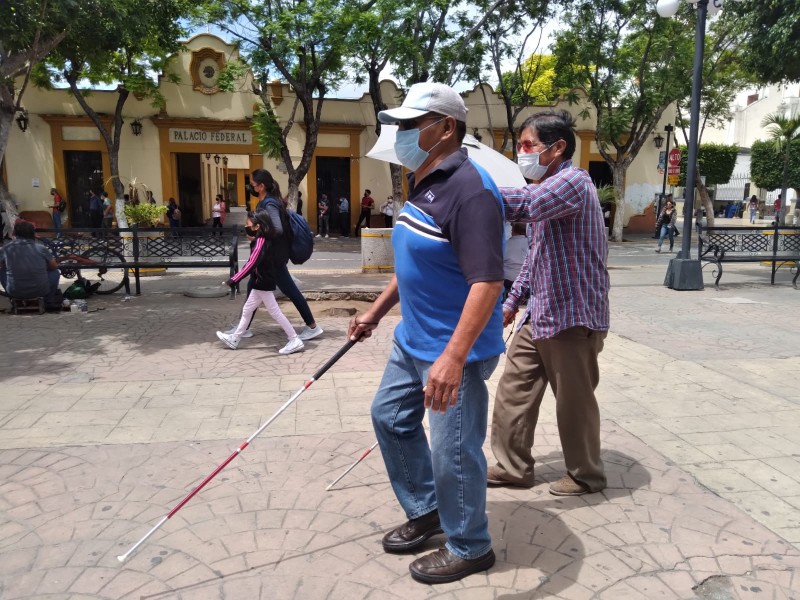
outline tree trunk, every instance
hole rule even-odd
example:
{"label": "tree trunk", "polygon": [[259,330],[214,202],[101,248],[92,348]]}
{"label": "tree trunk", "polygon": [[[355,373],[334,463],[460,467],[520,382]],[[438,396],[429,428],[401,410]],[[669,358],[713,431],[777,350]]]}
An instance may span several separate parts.
{"label": "tree trunk", "polygon": [[613,186],[615,191],[616,201],[614,222],[612,226],[611,237],[613,241],[621,242],[623,239],[623,231],[625,210],[626,206],[625,193],[626,167],[622,165],[614,163],[608,163],[612,170],[613,180]]}
{"label": "tree trunk", "polygon": [[[695,186],[700,198],[701,206],[706,210],[707,226],[712,227],[714,226],[715,216],[713,204],[709,194],[708,189],[702,181],[700,174],[699,169],[695,169]],[[694,200],[693,197],[691,201],[694,209]]]}
{"label": "tree trunk", "polygon": [[299,184],[294,182],[290,178],[287,193],[287,207],[296,212],[297,208],[297,201]]}
{"label": "tree trunk", "polygon": [[119,151],[121,136],[121,130],[123,125],[122,112],[130,92],[120,85],[117,90],[118,96],[115,108],[113,124],[111,133],[107,130],[99,115],[88,103],[83,93],[77,86],[77,74],[65,72],[65,77],[75,98],[86,114],[96,126],[107,148],[110,170],[110,178],[115,194],[115,213],[118,227],[126,228],[128,224],[124,212],[124,187],[119,174]]}
{"label": "tree trunk", "polygon": [[[5,211],[4,223],[6,231],[10,234],[14,223],[19,216],[17,208],[11,197],[9,191],[0,177],[0,201]],[[2,110],[0,110],[0,166],[2,166],[5,152],[13,123],[14,112],[6,109],[5,103],[2,103]],[[4,236],[4,232],[0,232],[0,238]]]}
{"label": "tree trunk", "polygon": [[392,185],[392,190],[394,214],[393,219],[396,220],[399,209],[403,204],[402,173],[402,168],[400,165],[390,164],[390,170]]}

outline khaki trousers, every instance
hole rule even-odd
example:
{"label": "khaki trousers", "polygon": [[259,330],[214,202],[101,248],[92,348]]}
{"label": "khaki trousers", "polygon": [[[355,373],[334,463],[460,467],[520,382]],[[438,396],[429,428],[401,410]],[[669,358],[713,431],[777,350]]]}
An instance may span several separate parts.
{"label": "khaki trousers", "polygon": [[607,332],[591,330],[585,327],[575,327],[562,331],[553,338],[533,341],[529,327],[526,323],[515,335],[508,353],[505,369],[497,388],[492,422],[491,445],[499,470],[498,475],[504,479],[525,485],[533,485],[535,461],[531,452],[542,398],[549,383],[555,395],[558,429],[567,470],[572,478],[594,492],[603,489],[607,483],[600,457],[600,421],[599,410],[594,391],[599,382],[598,356],[602,349]]}

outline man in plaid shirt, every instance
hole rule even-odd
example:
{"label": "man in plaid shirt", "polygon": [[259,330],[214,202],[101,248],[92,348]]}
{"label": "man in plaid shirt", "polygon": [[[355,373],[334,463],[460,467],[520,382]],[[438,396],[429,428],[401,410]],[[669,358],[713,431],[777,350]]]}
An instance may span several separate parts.
{"label": "man in plaid shirt", "polygon": [[600,456],[600,415],[594,391],[599,381],[598,357],[609,327],[609,277],[606,265],[608,246],[602,211],[594,185],[587,172],[572,165],[571,159],[576,146],[574,120],[568,112],[550,110],[531,116],[522,126],[517,147],[519,164],[525,178],[538,182],[521,189],[501,188],[507,221],[531,223],[532,236],[527,258],[503,306],[505,326],[512,321],[520,305],[529,297],[528,305],[508,352],[507,363],[496,392],[491,440],[497,464],[488,468],[488,484],[531,487],[534,482],[532,447],[539,409],[548,382],[556,396],[558,425],[567,473],[549,487],[553,495],[579,495],[603,490],[607,482]]}

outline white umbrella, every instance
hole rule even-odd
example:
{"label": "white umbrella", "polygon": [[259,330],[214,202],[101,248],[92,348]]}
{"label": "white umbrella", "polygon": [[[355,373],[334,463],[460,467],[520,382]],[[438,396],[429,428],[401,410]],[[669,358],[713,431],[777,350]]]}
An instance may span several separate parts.
{"label": "white umbrella", "polygon": [[[517,164],[512,161],[502,154],[479,142],[474,136],[467,134],[462,145],[467,149],[469,157],[486,170],[499,187],[523,187],[527,184]],[[394,143],[398,127],[394,125],[382,125],[379,138],[373,147],[367,152],[366,157],[396,164],[400,164],[394,150]]]}

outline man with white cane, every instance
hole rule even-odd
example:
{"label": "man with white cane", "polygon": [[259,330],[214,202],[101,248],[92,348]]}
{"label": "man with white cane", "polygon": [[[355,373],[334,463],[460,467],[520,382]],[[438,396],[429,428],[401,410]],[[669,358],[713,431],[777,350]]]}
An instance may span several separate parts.
{"label": "man with white cane", "polygon": [[[495,563],[486,514],[486,462],[482,450],[488,419],[488,392],[485,382],[493,371],[503,350],[502,313],[499,298],[503,285],[503,212],[499,192],[490,177],[470,160],[460,144],[466,132],[466,108],[459,94],[444,84],[424,83],[412,86],[401,107],[379,112],[380,122],[399,124],[394,152],[409,171],[409,199],[397,217],[393,237],[396,275],[367,312],[352,319],[349,328],[350,340],[364,340],[393,306],[400,302],[402,318],[394,333],[394,346],[372,406],[373,424],[393,489],[409,521],[383,536],[383,549],[389,553],[413,552],[433,536],[443,532],[448,537],[445,546],[410,563],[411,576],[424,583],[447,583],[490,568]],[[421,421],[429,408],[430,447]]]}

